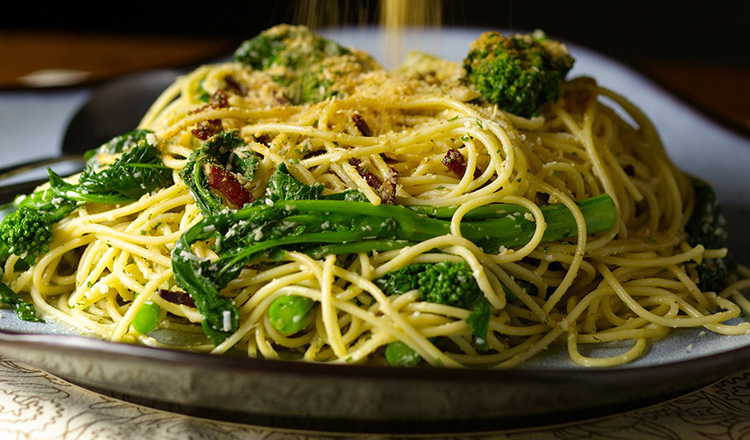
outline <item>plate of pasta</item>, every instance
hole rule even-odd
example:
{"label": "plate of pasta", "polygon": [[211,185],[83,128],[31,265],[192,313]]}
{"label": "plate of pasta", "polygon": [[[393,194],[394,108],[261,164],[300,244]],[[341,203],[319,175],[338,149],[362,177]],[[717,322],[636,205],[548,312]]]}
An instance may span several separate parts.
{"label": "plate of pasta", "polygon": [[[56,174],[18,194],[9,194],[0,233],[3,270],[0,352],[89,387],[188,414],[285,427],[355,431],[462,431],[527,426],[593,417],[669,398],[708,384],[750,364],[748,243],[740,235],[750,200],[743,189],[750,181],[739,165],[750,160],[750,142],[710,122],[625,67],[588,50],[553,40],[544,34],[448,29],[435,38],[407,38],[416,47],[392,67],[383,67],[378,31],[332,30],[318,34],[303,26],[277,25],[242,43],[230,58],[180,75],[162,92],[136,127],[85,153],[86,169],[70,177]],[[714,140],[715,150],[700,149],[705,140]]]}

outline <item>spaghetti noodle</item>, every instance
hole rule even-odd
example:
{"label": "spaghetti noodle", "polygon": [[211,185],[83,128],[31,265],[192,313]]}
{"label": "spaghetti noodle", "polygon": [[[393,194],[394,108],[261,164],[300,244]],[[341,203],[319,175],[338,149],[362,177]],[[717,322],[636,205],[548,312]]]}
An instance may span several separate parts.
{"label": "spaghetti noodle", "polygon": [[[706,259],[724,257],[728,250],[688,244],[684,228],[696,204],[690,179],[671,163],[651,122],[629,100],[585,77],[564,82],[560,98],[537,117],[523,118],[477,101],[477,93],[461,81],[461,64],[413,53],[402,66],[388,73],[367,56],[352,49],[331,86],[338,92],[315,103],[291,103],[274,70],[254,69],[236,61],[204,66],[176,80],[153,105],[140,123],[172,172],[173,183],[124,205],[83,204],[56,225],[50,249],[27,270],[17,270],[18,255],[5,263],[4,280],[15,292],[27,292],[44,318],[58,320],[91,335],[113,341],[255,357],[293,359],[316,362],[386,363],[385,348],[396,341],[404,344],[428,365],[508,368],[519,365],[553,344],[566,344],[572,361],[583,366],[607,367],[626,363],[644,354],[648,341],[668,335],[673,328],[700,327],[725,335],[750,332],[750,323],[725,324],[749,308],[740,291],[750,286],[747,270],[742,266],[722,291],[701,291],[696,266]],[[215,344],[205,338],[201,314],[173,273],[173,251],[179,239],[206,218],[180,173],[203,142],[200,130],[216,126],[220,131],[236,133],[259,160],[252,181],[239,179],[253,200],[263,200],[269,178],[283,165],[302,184],[323,186],[324,196],[357,189],[371,205],[455,207],[448,233],[397,249],[314,256],[292,249],[273,259],[252,259],[220,291],[237,307],[237,325],[226,338]],[[388,296],[377,280],[410,264],[465,261],[490,310],[485,341],[478,345],[468,321],[470,309],[422,300],[417,290]],[[497,203],[521,206],[536,227],[526,245],[489,252],[463,236],[461,226],[473,209]],[[277,299],[291,295],[311,299],[309,315],[300,330],[287,335],[274,326],[268,310]],[[605,231],[589,233],[578,201],[609,194],[617,211],[615,226]],[[562,203],[573,216],[577,231],[568,239],[542,242],[545,226],[543,206]],[[178,346],[139,331],[134,321],[145,307],[153,307],[158,328],[194,335],[194,343]],[[620,341],[622,353],[609,357],[586,356],[579,346]],[[214,240],[197,240],[191,247],[194,257],[210,262],[220,257]],[[448,151],[459,152],[465,172],[458,174],[443,163]],[[106,167],[120,156],[99,151],[98,162]],[[396,182],[388,195],[371,180]],[[206,104],[205,96],[225,96],[223,105]]]}

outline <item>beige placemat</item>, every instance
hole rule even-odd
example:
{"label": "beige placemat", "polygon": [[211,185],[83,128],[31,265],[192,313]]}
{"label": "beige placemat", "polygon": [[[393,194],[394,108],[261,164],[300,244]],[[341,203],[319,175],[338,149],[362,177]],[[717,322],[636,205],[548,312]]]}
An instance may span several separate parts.
{"label": "beige placemat", "polygon": [[[67,440],[102,440],[137,439],[162,440],[295,439],[321,438],[332,439],[391,439],[397,437],[380,435],[325,434],[288,431],[209,420],[172,413],[137,405],[93,392],[34,368],[0,357],[0,440],[62,439]],[[619,415],[575,424],[520,431],[442,436],[438,435],[420,436],[409,435],[403,438],[466,439],[629,439],[660,440],[693,439],[750,439],[750,371],[736,374],[695,393],[655,406]]]}

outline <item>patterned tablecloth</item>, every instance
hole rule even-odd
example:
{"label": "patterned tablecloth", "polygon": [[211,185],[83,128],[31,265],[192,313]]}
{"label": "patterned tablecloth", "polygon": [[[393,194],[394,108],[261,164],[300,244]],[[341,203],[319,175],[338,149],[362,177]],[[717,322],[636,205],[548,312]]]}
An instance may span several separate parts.
{"label": "patterned tablecloth", "polygon": [[[135,404],[82,388],[50,374],[6,358],[0,358],[0,440],[37,440],[58,439],[62,440],[157,439],[161,440],[298,439],[326,438],[393,439],[393,435],[311,433],[236,424],[181,415]],[[609,417],[572,424],[525,430],[457,435],[430,435],[423,438],[456,439],[641,439],[647,440],[706,439],[750,439],[750,370],[731,376],[711,386],[683,397],[654,406]]]}

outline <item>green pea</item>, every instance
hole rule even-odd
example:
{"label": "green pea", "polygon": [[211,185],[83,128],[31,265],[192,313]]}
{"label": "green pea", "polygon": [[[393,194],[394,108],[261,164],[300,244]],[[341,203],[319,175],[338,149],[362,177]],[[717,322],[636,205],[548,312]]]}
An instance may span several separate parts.
{"label": "green pea", "polygon": [[269,309],[269,316],[271,323],[275,329],[285,336],[293,334],[304,328],[307,322],[307,315],[315,302],[309,298],[296,295],[282,296],[273,301]]}
{"label": "green pea", "polygon": [[158,325],[161,312],[160,306],[150,302],[146,302],[137,312],[132,322],[132,325],[135,330],[142,334],[147,334],[155,329]]}
{"label": "green pea", "polygon": [[412,367],[417,365],[421,360],[421,356],[414,350],[406,344],[400,341],[395,341],[390,343],[386,347],[385,354],[386,358],[390,365],[395,366]]}

